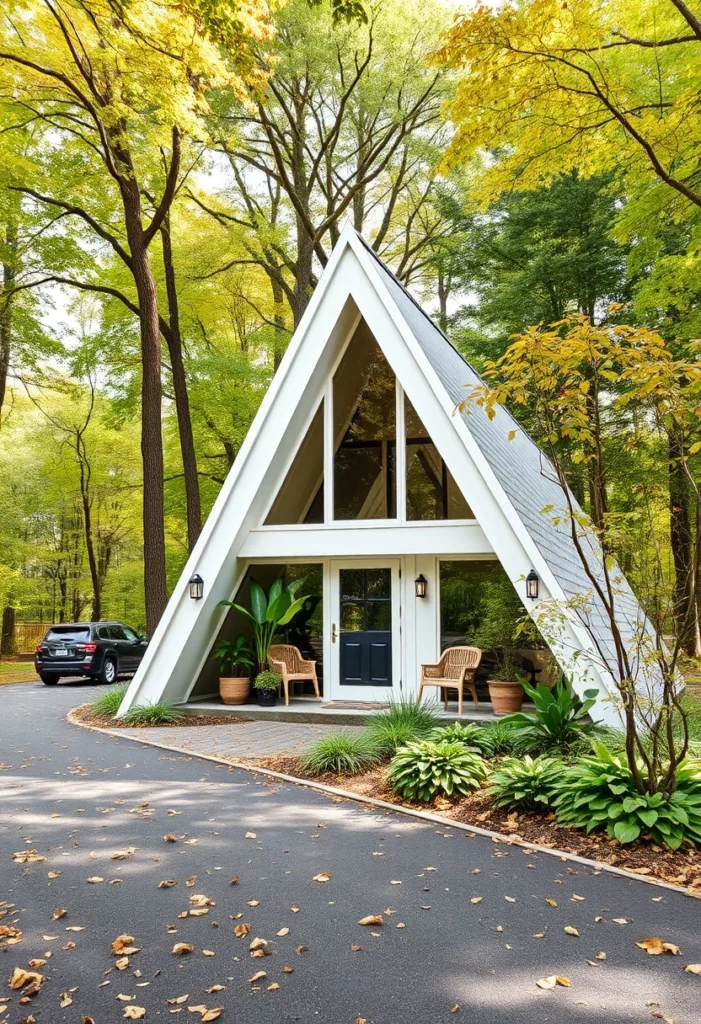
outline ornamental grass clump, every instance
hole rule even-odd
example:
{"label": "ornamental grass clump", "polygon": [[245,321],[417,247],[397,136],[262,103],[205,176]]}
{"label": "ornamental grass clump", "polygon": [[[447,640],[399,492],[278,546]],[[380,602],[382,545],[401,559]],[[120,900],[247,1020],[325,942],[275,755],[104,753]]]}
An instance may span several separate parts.
{"label": "ornamental grass clump", "polygon": [[184,714],[181,708],[167,701],[132,706],[122,719],[128,725],[145,725],[172,724],[182,721]]}
{"label": "ornamental grass clump", "polygon": [[480,787],[488,772],[481,756],[460,743],[415,741],[399,748],[390,762],[388,779],[392,789],[407,801],[427,803],[438,796],[453,797],[467,795]]}
{"label": "ornamental grass clump", "polygon": [[388,707],[374,714],[370,719],[367,729],[384,754],[391,755],[401,746],[411,741],[425,738],[438,723],[435,703],[403,699],[391,701]]}
{"label": "ornamental grass clump", "polygon": [[370,768],[380,761],[382,754],[376,742],[367,730],[357,733],[340,730],[314,742],[306,751],[300,762],[302,769],[309,774],[318,775],[328,772],[347,775],[357,774]]}
{"label": "ornamental grass clump", "polygon": [[92,710],[96,715],[109,717],[113,718],[116,714],[128,689],[128,684],[113,685],[91,703]]}
{"label": "ornamental grass clump", "polygon": [[483,727],[473,723],[463,724],[458,722],[445,726],[436,727],[429,733],[427,739],[434,742],[441,742],[460,743],[483,754],[491,753],[487,730]]}
{"label": "ornamental grass clump", "polygon": [[553,758],[542,756],[534,759],[527,755],[523,758],[506,758],[491,775],[486,792],[491,796],[496,807],[505,810],[543,811],[550,808],[554,792],[566,767],[561,762]]}
{"label": "ornamental grass clump", "polygon": [[701,846],[701,762],[686,761],[677,766],[675,774],[676,788],[670,795],[662,791],[652,793],[637,791],[631,768],[600,743],[594,742],[595,754],[568,768],[554,790],[554,806],[559,824],[575,828],[584,828],[588,833],[601,829],[624,845],[634,842],[641,836],[650,838],[656,844],[677,850],[685,841],[694,846]]}

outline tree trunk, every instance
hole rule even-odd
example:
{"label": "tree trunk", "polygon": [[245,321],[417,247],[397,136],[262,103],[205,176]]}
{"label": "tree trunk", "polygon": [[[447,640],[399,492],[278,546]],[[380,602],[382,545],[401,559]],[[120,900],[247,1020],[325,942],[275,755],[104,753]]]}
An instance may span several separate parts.
{"label": "tree trunk", "polygon": [[133,189],[123,194],[126,227],[132,261],[132,269],[140,311],[140,325],[142,373],[141,446],[143,473],[143,507],[144,585],[147,634],[152,636],[167,604],[164,513],[164,467],[161,414],[162,394],[161,371],[161,342],[156,287],[143,234],[138,188],[134,185]]}
{"label": "tree trunk", "polygon": [[80,483],[85,541],[93,594],[92,609],[91,615],[92,621],[101,621],[101,581],[99,575],[92,528],[92,513],[88,483],[86,477],[86,466],[81,460],[80,469]]}
{"label": "tree trunk", "polygon": [[300,219],[297,217],[297,256],[295,266],[294,296],[293,313],[294,329],[297,328],[306,309],[312,293],[313,271],[313,243]]}
{"label": "tree trunk", "polygon": [[169,332],[167,339],[172,375],[185,487],[188,542],[188,550],[192,551],[201,531],[201,508],[197,462],[189,403],[186,374],[184,367],[177,292],[171,242],[169,214],[164,220],[161,230],[164,270],[169,314]]}
{"label": "tree trunk", "polygon": [[2,410],[5,398],[10,359],[12,319],[12,297],[8,294],[13,287],[16,275],[16,259],[18,240],[17,224],[9,218],[6,225],[2,259],[2,288],[0,292],[0,428],[2,424]]}
{"label": "tree trunk", "polygon": [[283,289],[273,277],[270,277],[274,308],[273,318],[275,327],[273,361],[275,372],[278,368],[286,347],[287,333],[285,328],[284,305],[284,296]]}
{"label": "tree trunk", "polygon": [[16,654],[16,617],[15,608],[11,606],[5,606],[2,612],[2,623],[0,629],[0,654],[4,656]]}
{"label": "tree trunk", "polygon": [[674,603],[674,615],[677,634],[684,652],[691,656],[699,656],[701,652],[701,639],[699,635],[699,622],[696,602],[692,600],[693,583],[692,578],[692,547],[693,539],[690,516],[689,485],[683,468],[684,441],[678,434],[670,433],[668,443],[670,530],[670,540],[675,570]]}

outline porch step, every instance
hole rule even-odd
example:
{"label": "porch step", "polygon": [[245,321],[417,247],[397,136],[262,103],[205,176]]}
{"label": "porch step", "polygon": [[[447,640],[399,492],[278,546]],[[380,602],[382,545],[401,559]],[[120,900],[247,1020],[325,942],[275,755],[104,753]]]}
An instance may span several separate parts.
{"label": "porch step", "polygon": [[[240,705],[225,705],[216,699],[192,702],[181,706],[184,712],[191,715],[202,714],[237,718],[247,721],[263,721],[311,724],[364,725],[382,706],[374,705],[366,707],[319,702],[312,700],[295,700],[288,706],[278,704],[271,708],[250,704]],[[491,709],[491,705],[485,705],[484,709],[466,708],[461,716],[456,712],[439,710],[436,717],[447,724],[455,722],[485,724],[498,721]]]}

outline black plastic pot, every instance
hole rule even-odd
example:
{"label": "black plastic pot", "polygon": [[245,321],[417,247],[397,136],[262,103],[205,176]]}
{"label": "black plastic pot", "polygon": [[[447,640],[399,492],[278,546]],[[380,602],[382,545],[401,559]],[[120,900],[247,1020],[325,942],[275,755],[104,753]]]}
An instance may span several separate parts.
{"label": "black plastic pot", "polygon": [[276,705],[277,699],[277,691],[273,689],[264,689],[257,689],[257,697],[259,706],[264,707],[272,707]]}

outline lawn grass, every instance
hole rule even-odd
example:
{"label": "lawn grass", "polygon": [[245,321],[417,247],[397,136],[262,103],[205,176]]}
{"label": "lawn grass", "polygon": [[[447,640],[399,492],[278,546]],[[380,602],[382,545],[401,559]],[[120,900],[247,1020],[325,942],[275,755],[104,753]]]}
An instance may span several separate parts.
{"label": "lawn grass", "polygon": [[0,685],[18,682],[35,681],[38,679],[33,663],[29,662],[5,661],[0,661]]}

